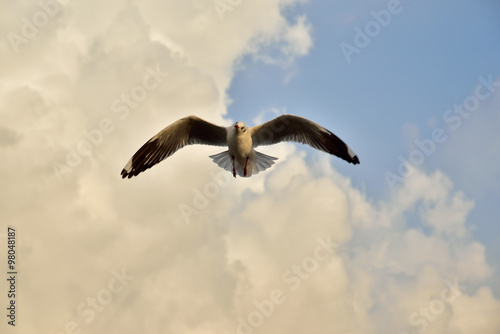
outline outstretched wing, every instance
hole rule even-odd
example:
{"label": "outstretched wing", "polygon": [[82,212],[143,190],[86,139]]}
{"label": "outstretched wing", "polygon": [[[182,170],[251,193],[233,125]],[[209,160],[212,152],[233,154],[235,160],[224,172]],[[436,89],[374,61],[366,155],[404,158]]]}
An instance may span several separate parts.
{"label": "outstretched wing", "polygon": [[121,172],[122,178],[135,176],[172,155],[179,149],[186,145],[197,144],[201,144],[219,146],[223,146],[227,145],[226,136],[226,128],[215,125],[195,116],[188,116],[177,121],[162,130],[142,146],[131,158]]}
{"label": "outstretched wing", "polygon": [[250,128],[254,148],[261,145],[270,145],[285,141],[291,141],[309,145],[314,148],[324,151],[345,160],[350,163],[359,164],[359,160],[357,156],[350,147],[345,144],[341,139],[328,130],[317,124],[307,119],[293,115],[283,115],[263,124]]}

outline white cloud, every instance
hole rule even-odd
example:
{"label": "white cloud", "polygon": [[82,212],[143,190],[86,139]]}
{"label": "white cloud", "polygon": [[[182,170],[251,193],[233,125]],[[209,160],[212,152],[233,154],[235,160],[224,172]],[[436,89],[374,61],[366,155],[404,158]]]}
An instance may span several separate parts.
{"label": "white cloud", "polygon": [[[487,288],[481,288],[472,296],[465,296],[461,297],[460,303],[457,302],[453,309],[454,314],[450,322],[450,329],[454,329],[456,333],[468,333],[476,331],[483,333],[496,333],[500,327],[500,321],[496,315],[500,313],[500,303],[492,296],[491,291]],[[470,311],[474,309],[474,313]]]}
{"label": "white cloud", "polygon": [[312,27],[307,21],[306,16],[299,16],[296,21],[296,25],[287,30],[285,40],[287,41],[287,45],[283,49],[284,53],[290,55],[294,57],[298,55],[302,56],[308,54],[313,45],[311,37],[311,31]]}

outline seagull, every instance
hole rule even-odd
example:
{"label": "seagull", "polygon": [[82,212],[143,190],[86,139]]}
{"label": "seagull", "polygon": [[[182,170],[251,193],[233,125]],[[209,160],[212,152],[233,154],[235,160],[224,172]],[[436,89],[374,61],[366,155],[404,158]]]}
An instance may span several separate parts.
{"label": "seagull", "polygon": [[325,128],[307,119],[293,115],[285,114],[263,124],[248,128],[243,122],[239,121],[228,127],[215,125],[196,116],[188,116],[173,123],[162,130],[143,145],[130,159],[121,172],[122,178],[130,178],[137,175],[164,160],[186,145],[199,144],[218,146],[227,146],[227,150],[217,154],[209,156],[220,167],[232,173],[234,177],[249,177],[271,167],[278,158],[266,155],[255,150],[258,146],[275,144],[281,142],[290,141],[309,145],[314,148],[336,156],[352,164],[359,164],[359,159],[352,149],[334,134]]}

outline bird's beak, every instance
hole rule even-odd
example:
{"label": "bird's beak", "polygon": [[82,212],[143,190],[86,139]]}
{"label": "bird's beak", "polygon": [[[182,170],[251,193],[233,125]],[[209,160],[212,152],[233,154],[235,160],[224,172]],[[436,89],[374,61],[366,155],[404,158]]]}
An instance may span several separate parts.
{"label": "bird's beak", "polygon": [[236,123],[234,126],[237,130],[239,127]]}

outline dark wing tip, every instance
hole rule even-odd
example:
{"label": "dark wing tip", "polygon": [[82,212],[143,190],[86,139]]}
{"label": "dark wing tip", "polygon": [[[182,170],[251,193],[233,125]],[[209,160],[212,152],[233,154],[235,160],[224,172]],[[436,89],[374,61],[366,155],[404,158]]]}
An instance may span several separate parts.
{"label": "dark wing tip", "polygon": [[139,167],[141,168],[136,168],[132,166],[130,170],[128,172],[126,169],[122,169],[121,173],[122,179],[128,178],[129,179],[133,177],[138,175],[144,171],[152,167],[155,164],[150,164],[148,165],[143,165]]}
{"label": "dark wing tip", "polygon": [[126,178],[126,177],[130,178],[133,176],[124,169],[122,169],[121,173],[122,179]]}
{"label": "dark wing tip", "polygon": [[127,170],[123,169],[122,169],[121,173],[122,179],[129,178],[129,179],[133,177],[134,176],[138,175],[140,172],[136,173],[138,172],[134,173],[132,170],[128,172]]}
{"label": "dark wing tip", "polygon": [[326,142],[324,145],[324,150],[330,154],[335,155],[344,160],[355,165],[360,164],[359,158],[358,157],[353,150],[338,137],[330,131],[325,129],[327,134],[328,134]]}
{"label": "dark wing tip", "polygon": [[131,178],[138,175],[142,172],[150,168],[161,161],[167,156],[169,155],[168,152],[162,152],[158,144],[158,139],[151,139],[143,145],[132,157],[126,165],[121,172],[122,179],[127,178]]}
{"label": "dark wing tip", "polygon": [[129,179],[140,174],[142,172],[150,168],[152,166],[148,166],[143,169],[133,169],[129,171],[127,171],[124,169],[122,169],[121,173],[122,179],[128,178]]}

